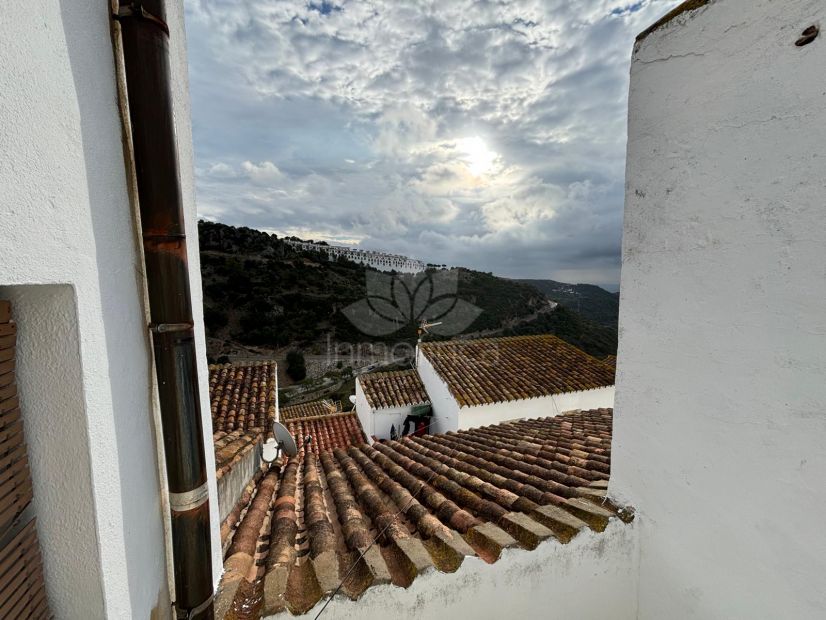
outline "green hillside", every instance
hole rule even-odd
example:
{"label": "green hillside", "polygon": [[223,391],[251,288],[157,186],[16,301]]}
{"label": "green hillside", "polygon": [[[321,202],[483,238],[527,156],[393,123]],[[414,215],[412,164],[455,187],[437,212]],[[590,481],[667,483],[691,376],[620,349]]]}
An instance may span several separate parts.
{"label": "green hillside", "polygon": [[547,297],[576,312],[586,319],[616,329],[618,321],[619,301],[619,295],[608,291],[598,286],[587,284],[569,284],[550,280],[528,279],[521,279],[517,282],[533,286],[547,296]]}
{"label": "green hillside", "polygon": [[[358,343],[368,342],[415,343],[417,326],[412,322],[404,323],[399,330],[387,335],[367,336],[354,326],[341,310],[366,298],[366,267],[343,259],[331,261],[319,252],[298,250],[274,235],[255,230],[201,221],[199,225],[200,249],[204,302],[204,315],[208,339],[208,354],[214,358],[232,343],[266,349],[289,347],[306,349],[327,341]],[[487,335],[510,333],[554,333],[593,354],[602,356],[616,351],[616,333],[593,324],[570,312],[551,312],[543,294],[528,284],[466,269],[458,269],[456,297],[479,308],[482,312],[461,333]]]}

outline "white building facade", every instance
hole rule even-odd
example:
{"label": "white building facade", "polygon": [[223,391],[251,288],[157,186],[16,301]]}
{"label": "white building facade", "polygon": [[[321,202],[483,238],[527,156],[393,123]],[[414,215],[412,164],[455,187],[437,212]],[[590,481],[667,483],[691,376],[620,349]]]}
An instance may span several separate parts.
{"label": "white building facade", "polygon": [[826,618],[826,540],[820,518],[826,508],[826,273],[824,186],[826,123],[823,71],[826,64],[826,37],[804,37],[804,30],[826,26],[826,4],[817,0],[722,0],[695,3],[639,40],[634,51],[631,77],[617,387],[610,492],[636,506],[641,535],[638,619]]}
{"label": "white building facade", "polygon": [[425,270],[426,265],[424,261],[413,259],[400,255],[370,250],[364,250],[341,246],[336,246],[286,239],[285,242],[294,247],[309,251],[325,253],[330,261],[342,258],[382,271],[394,271],[402,273],[418,273]]}
{"label": "white building facade", "polygon": [[579,409],[583,410],[614,407],[614,385],[592,389],[468,406],[462,406],[451,393],[447,383],[438,373],[425,355],[417,351],[417,369],[431,399],[432,411],[432,420],[430,432],[437,433],[469,429],[524,418],[550,417],[566,411]]}
{"label": "white building facade", "polygon": [[[34,507],[51,612],[58,618],[166,618],[171,616],[166,539],[165,476],[159,469],[159,443],[156,439],[157,408],[144,296],[140,234],[131,205],[124,154],[110,22],[110,3],[96,0],[7,3],[0,25],[0,186],[0,298],[10,300],[18,331],[16,373],[34,491]],[[195,207],[183,5],[168,4],[172,77],[187,234],[206,460],[213,463]],[[219,541],[215,475],[210,466],[207,477],[214,541]],[[216,585],[221,571],[220,544],[213,544],[213,572]]]}

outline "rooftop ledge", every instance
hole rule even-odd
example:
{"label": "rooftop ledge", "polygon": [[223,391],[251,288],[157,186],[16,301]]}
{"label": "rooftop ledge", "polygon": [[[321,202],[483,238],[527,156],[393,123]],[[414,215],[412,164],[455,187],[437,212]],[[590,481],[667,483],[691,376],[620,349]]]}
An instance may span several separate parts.
{"label": "rooftop ledge", "polygon": [[708,4],[711,0],[687,0],[676,7],[642,32],[636,38],[636,42],[639,43],[655,31],[666,25],[681,14],[700,8]]}

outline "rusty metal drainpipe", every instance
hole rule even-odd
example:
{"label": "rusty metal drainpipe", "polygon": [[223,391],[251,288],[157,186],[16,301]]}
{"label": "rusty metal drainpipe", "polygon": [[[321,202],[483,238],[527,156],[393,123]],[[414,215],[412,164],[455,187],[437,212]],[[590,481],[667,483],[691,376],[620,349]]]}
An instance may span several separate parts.
{"label": "rusty metal drainpipe", "polygon": [[169,497],[176,611],[178,618],[213,619],[213,594],[210,525],[206,467],[196,360],[185,232],[170,83],[169,30],[166,24],[165,0],[144,0],[113,3],[113,17],[120,25],[135,176],[140,215],[155,367],[157,379]]}

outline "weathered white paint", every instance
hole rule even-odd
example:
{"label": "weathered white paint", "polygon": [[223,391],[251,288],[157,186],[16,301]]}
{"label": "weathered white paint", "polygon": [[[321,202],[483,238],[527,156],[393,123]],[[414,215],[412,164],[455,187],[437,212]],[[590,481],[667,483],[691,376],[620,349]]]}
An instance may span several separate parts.
{"label": "weathered white paint", "polygon": [[620,340],[611,491],[637,506],[641,528],[640,618],[826,618],[826,540],[820,517],[826,512],[826,273],[824,183],[826,131],[826,101],[823,73],[826,62],[825,34],[806,47],[793,46],[801,31],[812,24],[826,25],[826,7],[822,1],[721,0],[681,16],[646,38],[635,52],[632,66],[620,320]]}
{"label": "weathered white paint", "polygon": [[[0,298],[10,300],[18,329],[16,357],[16,370],[30,469],[34,486],[34,507],[44,560],[44,573],[52,610],[66,611],[66,617],[95,617],[100,615],[104,605],[94,509],[92,502],[92,480],[81,364],[76,301],[73,288],[67,285],[0,286]],[[76,562],[80,558],[90,558],[89,562]]]}
{"label": "weathered white paint", "polygon": [[245,488],[262,464],[262,441],[259,440],[235,465],[218,480],[217,487],[220,525],[229,515],[241,497]]}
{"label": "weathered white paint", "polygon": [[553,417],[561,413],[578,409],[583,410],[614,407],[614,385],[602,388],[547,396],[494,403],[460,408],[458,416],[458,431],[525,418]]}
{"label": "weathered white paint", "polygon": [[[340,620],[432,619],[461,618],[495,619],[502,618],[567,618],[581,620],[600,620],[606,618],[629,620],[636,618],[637,564],[637,527],[634,523],[626,525],[614,519],[603,533],[584,532],[565,545],[549,539],[534,550],[506,549],[496,563],[488,564],[476,557],[466,558],[456,573],[447,574],[431,569],[416,578],[408,589],[386,585],[369,588],[357,602],[340,595],[331,601],[322,617]],[[324,600],[307,613],[308,618],[314,618],[323,605]],[[286,612],[272,617],[282,620],[293,617]]]}
{"label": "weathered white paint", "polygon": [[[169,616],[169,596],[164,556],[164,528],[153,426],[150,352],[142,305],[141,260],[127,192],[107,2],[92,0],[40,0],[7,4],[0,24],[0,128],[0,294],[11,297],[20,331],[18,382],[21,390],[47,584],[52,610],[57,617],[80,618]],[[198,352],[205,362],[194,207],[182,7],[171,2],[169,16],[182,175],[186,204]],[[221,570],[215,479],[210,467],[210,495],[215,512],[214,563],[216,583]],[[205,364],[199,368],[206,437],[211,438]]]}
{"label": "weathered white paint", "polygon": [[389,439],[391,435],[391,427],[395,426],[396,431],[401,433],[405,418],[412,413],[413,405],[394,407],[389,407],[374,409],[369,405],[360,382],[360,378],[356,378],[356,398],[355,409],[364,430],[368,437],[376,437],[380,439]]}
{"label": "weathered white paint", "polygon": [[422,353],[418,348],[416,354],[416,368],[431,402],[432,410],[432,419],[429,433],[441,433],[458,430],[459,420],[459,405],[450,393],[446,383],[437,373],[431,362]]}
{"label": "weathered white paint", "polygon": [[432,403],[433,417],[431,432],[438,433],[474,428],[522,418],[552,417],[566,411],[580,409],[584,410],[614,407],[614,386],[576,392],[565,393],[548,396],[466,407],[461,407],[451,394],[445,381],[440,377],[427,357],[417,352],[417,369]]}

